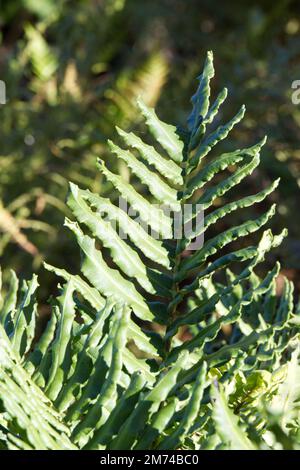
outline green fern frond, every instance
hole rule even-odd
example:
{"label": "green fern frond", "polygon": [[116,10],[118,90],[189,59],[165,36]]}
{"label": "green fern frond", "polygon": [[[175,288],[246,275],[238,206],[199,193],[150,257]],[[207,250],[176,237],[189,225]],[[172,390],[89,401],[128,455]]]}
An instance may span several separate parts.
{"label": "green fern frond", "polygon": [[[48,265],[44,266],[64,280],[59,296],[51,301],[52,315],[42,336],[35,339],[37,278],[23,285],[19,299],[17,278],[13,275],[0,314],[1,342],[0,399],[4,412],[1,416],[1,445],[6,448],[153,449],[217,448],[254,449],[267,446],[267,436],[271,429],[266,412],[288,388],[282,366],[287,360],[293,370],[297,369],[298,359],[292,351],[299,342],[299,320],[294,310],[292,282],[287,281],[280,299],[276,295],[276,281],[280,268],[279,263],[263,276],[257,273],[270,250],[279,246],[287,232],[276,235],[266,228],[257,246],[247,246],[244,239],[267,225],[275,212],[274,205],[257,217],[230,228],[219,229],[216,235],[209,236],[208,229],[233,213],[264,201],[277,186],[278,181],[256,194],[234,199],[204,214],[204,222],[192,233],[178,238],[174,230],[177,217],[189,203],[193,209],[185,221],[195,222],[203,210],[213,208],[215,200],[233,189],[257,167],[265,139],[249,148],[233,150],[205,163],[208,154],[243,117],[244,108],[228,123],[206,133],[228,92],[224,89],[210,107],[210,81],[214,75],[212,53],[208,53],[197,91],[192,100],[192,110],[184,130],[161,121],[155,111],[139,99],[138,105],[155,145],[150,145],[148,140],[118,129],[119,135],[128,148],[109,142],[114,157],[125,162],[131,177],[129,182],[110,170],[102,160],[97,163],[100,172],[132,209],[127,212],[116,204],[116,198],[109,200],[71,183],[67,203],[76,221],[66,220],[65,224],[74,234],[81,251],[81,273],[72,274],[63,269]],[[298,409],[295,403],[299,393],[295,387],[295,396],[287,400],[294,424],[298,418]],[[189,251],[192,240],[202,234],[205,239],[197,251]],[[289,436],[290,431],[285,422],[278,422],[279,430]],[[236,169],[231,173],[225,173],[233,164]],[[233,244],[242,240],[243,246]]]}

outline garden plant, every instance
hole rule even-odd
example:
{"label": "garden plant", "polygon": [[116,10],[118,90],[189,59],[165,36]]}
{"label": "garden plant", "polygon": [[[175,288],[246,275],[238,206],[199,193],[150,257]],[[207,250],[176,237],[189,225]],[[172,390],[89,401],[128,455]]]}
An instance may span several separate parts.
{"label": "garden plant", "polygon": [[[138,98],[138,107],[148,129],[146,136],[116,128],[116,143],[107,141],[113,157],[124,162],[129,172],[119,175],[114,164],[98,159],[97,170],[112,187],[111,198],[100,195],[71,182],[66,202],[74,218],[65,220],[66,229],[74,234],[81,260],[80,272],[71,273],[63,267],[45,263],[45,268],[57,276],[59,294],[50,298],[51,316],[41,335],[36,332],[38,309],[36,298],[39,282],[35,274],[31,280],[19,282],[15,273],[11,272],[9,286],[1,302],[0,317],[0,444],[2,449],[85,449],[89,450],[188,449],[248,449],[298,449],[300,445],[299,424],[300,374],[299,357],[299,310],[294,301],[293,283],[285,278],[283,288],[279,290],[277,280],[280,268],[278,261],[268,272],[264,272],[263,263],[271,250],[276,250],[286,235],[286,230],[275,234],[267,227],[277,208],[271,204],[256,218],[249,217],[249,211],[253,205],[268,203],[268,198],[278,185],[278,179],[255,194],[239,197],[239,184],[258,168],[266,138],[246,148],[218,154],[218,145],[243,118],[245,111],[244,105],[229,122],[213,125],[227,97],[227,89],[222,89],[214,100],[210,99],[210,83],[214,75],[213,56],[209,51],[192,100],[192,108],[185,127],[176,127],[162,121],[153,109]],[[177,216],[187,206],[193,208],[188,221],[203,220],[193,231],[175,237],[174,224]],[[224,228],[223,221],[239,211],[243,215],[242,223]],[[117,204],[118,195],[138,214],[138,219]],[[247,235],[257,234],[257,243],[247,244]],[[195,239],[202,242],[192,250]]]}

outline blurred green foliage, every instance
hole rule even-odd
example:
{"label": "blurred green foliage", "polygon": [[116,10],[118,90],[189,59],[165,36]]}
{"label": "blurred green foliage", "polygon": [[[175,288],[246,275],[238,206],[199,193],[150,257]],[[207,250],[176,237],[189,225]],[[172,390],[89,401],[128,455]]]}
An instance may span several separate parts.
{"label": "blurred green foliage", "polygon": [[[74,247],[63,230],[58,229],[67,210],[64,204],[68,180],[106,193],[99,175],[95,174],[94,163],[97,156],[107,156],[105,141],[114,134],[114,124],[130,129],[138,126],[135,109],[135,98],[141,94],[148,105],[155,105],[167,80],[168,86],[157,107],[162,118],[174,122],[183,121],[185,117],[178,110],[186,109],[186,102],[195,86],[195,80],[207,50],[214,50],[218,78],[213,85],[218,89],[228,86],[232,104],[223,107],[218,124],[234,115],[243,102],[247,105],[246,118],[228,141],[235,142],[237,147],[251,145],[267,133],[269,138],[262,160],[262,166],[241,189],[248,195],[250,187],[257,190],[279,176],[282,181],[276,196],[280,215],[275,230],[288,226],[290,235],[279,255],[288,275],[295,280],[300,267],[300,226],[297,216],[300,180],[300,107],[291,102],[291,83],[300,77],[300,5],[298,1],[274,0],[217,2],[209,0],[97,0],[38,0],[2,0],[0,15],[0,78],[6,82],[8,103],[1,105],[0,196],[0,252],[2,266],[14,268],[25,277],[33,269],[38,270],[44,257],[55,264],[64,258],[64,265],[72,267],[75,263]],[[215,152],[223,150],[220,145]]]}

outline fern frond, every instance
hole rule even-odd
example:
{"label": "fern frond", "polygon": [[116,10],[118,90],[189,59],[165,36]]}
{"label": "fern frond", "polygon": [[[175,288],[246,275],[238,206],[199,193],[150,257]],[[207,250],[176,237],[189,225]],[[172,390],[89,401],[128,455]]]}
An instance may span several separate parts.
{"label": "fern frond", "polygon": [[[19,301],[17,280],[14,273],[1,309],[0,328],[1,341],[0,400],[6,412],[0,417],[7,434],[2,445],[10,448],[151,449],[217,448],[254,449],[267,446],[270,410],[285,395],[289,418],[277,422],[278,428],[294,445],[298,415],[298,386],[290,397],[290,375],[298,370],[298,354],[292,352],[299,342],[299,320],[293,304],[293,284],[287,280],[281,297],[276,297],[276,281],[280,268],[279,262],[265,275],[257,274],[271,249],[278,247],[286,234],[286,230],[277,235],[265,228],[257,246],[246,245],[247,235],[261,231],[274,215],[275,206],[244,222],[209,235],[208,228],[224,222],[234,211],[240,211],[266,200],[278,184],[278,180],[256,194],[230,200],[207,213],[201,226],[179,238],[175,232],[176,219],[188,203],[193,209],[184,221],[193,222],[233,188],[237,191],[239,183],[253,172],[260,161],[260,153],[265,139],[249,148],[233,150],[205,163],[205,157],[244,116],[244,108],[227,124],[205,133],[228,94],[225,88],[210,107],[210,82],[214,74],[212,53],[208,53],[197,91],[192,100],[192,110],[184,130],[161,121],[155,111],[139,99],[138,104],[147,127],[155,142],[154,147],[134,134],[117,129],[128,150],[109,142],[112,152],[125,163],[132,179],[127,180],[115,173],[101,160],[98,169],[130,207],[128,212],[115,204],[116,198],[109,200],[71,183],[67,203],[76,221],[66,220],[65,224],[74,234],[81,251],[81,273],[72,274],[61,268],[44,266],[66,282],[60,289],[60,295],[51,301],[52,315],[42,336],[34,344],[37,278],[23,284]],[[204,234],[203,246],[191,253],[191,241]],[[290,372],[284,373],[282,366],[286,361]]]}

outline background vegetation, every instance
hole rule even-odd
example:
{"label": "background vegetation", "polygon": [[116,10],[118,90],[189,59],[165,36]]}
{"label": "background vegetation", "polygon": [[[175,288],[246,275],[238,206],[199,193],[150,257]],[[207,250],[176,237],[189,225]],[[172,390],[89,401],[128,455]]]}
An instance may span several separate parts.
{"label": "background vegetation", "polygon": [[[195,78],[200,71],[207,50],[212,49],[215,55],[216,79],[213,84],[216,90],[226,85],[230,93],[230,105],[223,106],[220,121],[231,118],[244,102],[247,107],[246,119],[233,132],[230,141],[231,148],[251,145],[266,134],[270,137],[262,155],[262,165],[242,187],[245,194],[258,191],[280,175],[281,183],[275,197],[281,215],[274,218],[275,232],[287,225],[290,236],[277,254],[284,267],[284,274],[294,281],[299,290],[300,228],[298,213],[300,176],[300,148],[299,143],[300,107],[291,103],[291,83],[300,77],[300,2],[290,0],[213,2],[208,0],[101,0],[38,0],[2,0],[0,15],[0,77],[7,85],[7,104],[1,105],[0,196],[0,252],[5,280],[9,268],[14,268],[21,277],[26,278],[32,270],[38,271],[42,286],[41,296],[48,296],[56,279],[42,268],[41,262],[45,259],[52,264],[64,265],[71,271],[78,263],[75,245],[70,235],[61,227],[68,210],[64,203],[68,180],[103,194],[108,191],[95,168],[96,156],[102,156],[115,164],[105,145],[106,139],[115,135],[114,124],[132,130],[140,126],[135,107],[135,98],[141,95],[147,104],[154,105],[162,118],[172,122],[183,122],[189,110],[186,104],[196,85]],[[217,150],[227,150],[225,144]],[[118,170],[127,171],[122,165]]]}

